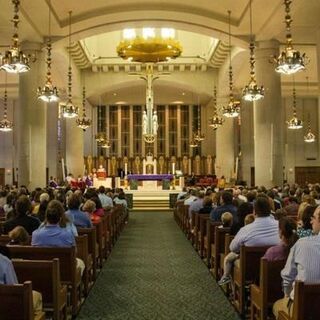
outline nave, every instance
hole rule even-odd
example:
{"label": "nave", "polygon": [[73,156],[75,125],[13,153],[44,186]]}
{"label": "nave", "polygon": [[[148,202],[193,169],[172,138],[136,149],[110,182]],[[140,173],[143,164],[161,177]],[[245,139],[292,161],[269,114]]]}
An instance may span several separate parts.
{"label": "nave", "polygon": [[77,319],[134,320],[171,319],[198,320],[211,319],[218,320],[239,319],[237,314],[213,279],[205,265],[201,260],[174,221],[171,212],[134,212],[111,254],[100,273],[94,286],[81,309]]}

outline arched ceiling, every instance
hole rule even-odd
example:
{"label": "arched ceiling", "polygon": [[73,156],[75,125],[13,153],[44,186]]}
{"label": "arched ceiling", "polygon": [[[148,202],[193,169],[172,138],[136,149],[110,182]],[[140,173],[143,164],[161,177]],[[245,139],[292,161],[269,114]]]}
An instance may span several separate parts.
{"label": "arched ceiling", "polygon": [[[202,62],[212,67],[213,59],[217,58],[217,40],[227,41],[228,25],[228,10],[232,10],[232,17],[231,21],[233,38],[233,45],[246,49],[248,45],[249,25],[249,0],[200,0],[196,1],[184,0],[119,0],[115,2],[102,0],[91,1],[87,0],[51,0],[52,18],[52,34],[54,38],[56,51],[65,49],[68,32],[68,11],[73,10],[72,38],[83,51],[91,66],[95,64],[94,57],[108,57],[100,60],[101,64],[115,65],[120,62],[112,59],[115,54],[114,44],[122,37],[120,32],[123,28],[148,26],[159,27],[173,27],[177,29],[182,42],[186,38],[184,56],[203,57]],[[295,48],[307,53],[311,60],[307,73],[302,73],[297,76],[297,82],[305,86],[306,74],[309,78],[311,86],[318,83],[315,47],[320,26],[320,0],[293,0],[291,7],[291,12],[293,20],[292,31]],[[252,0],[253,10],[253,31],[257,41],[272,39],[276,39],[283,44],[285,40],[284,13],[283,0]],[[21,0],[21,6],[19,32],[21,41],[43,42],[48,33],[48,10],[49,0]],[[1,9],[0,14],[0,48],[2,52],[10,45],[12,33],[12,5],[10,0],[0,0]],[[56,62],[54,74],[61,87],[65,86],[65,70],[67,62],[61,59],[61,53],[54,56]],[[246,75],[235,80],[236,86],[241,86],[247,79]],[[242,59],[237,67],[244,70],[248,66]],[[15,85],[17,77],[9,79],[10,87]],[[200,63],[197,59],[181,63]],[[289,86],[290,80],[284,79],[283,84]],[[0,77],[0,84],[3,88],[3,77]],[[106,94],[111,91],[106,87]],[[171,81],[170,86],[176,85]],[[77,47],[75,55],[79,52]]]}

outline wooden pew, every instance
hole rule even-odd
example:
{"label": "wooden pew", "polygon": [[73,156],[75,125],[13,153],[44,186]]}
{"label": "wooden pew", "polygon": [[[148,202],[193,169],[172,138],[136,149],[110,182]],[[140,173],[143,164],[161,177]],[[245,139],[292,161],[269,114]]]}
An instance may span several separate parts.
{"label": "wooden pew", "polygon": [[67,285],[71,295],[72,315],[75,316],[78,312],[80,308],[81,302],[81,277],[80,270],[76,266],[76,247],[46,247],[24,246],[6,246],[9,250],[11,258],[18,258],[30,260],[51,260],[58,257],[60,264],[60,276],[62,283]]}
{"label": "wooden pew", "polygon": [[39,313],[37,317],[34,317],[32,291],[32,285],[31,281],[27,281],[22,284],[10,285],[0,285],[0,314],[1,320],[45,320],[45,312]]}
{"label": "wooden pew", "polygon": [[219,266],[217,272],[218,270],[218,277],[216,280],[220,279],[222,277],[224,270],[224,261],[225,257],[230,251],[230,244],[232,240],[233,240],[235,236],[228,233],[225,234],[225,239],[224,252],[220,254],[220,259]]}
{"label": "wooden pew", "polygon": [[93,268],[92,275],[92,279],[94,282],[96,278],[97,268],[97,259],[98,255],[97,248],[98,248],[96,236],[96,230],[95,226],[90,228],[77,228],[78,233],[80,236],[83,235],[87,235],[88,239],[88,252],[92,257],[92,270]]}
{"label": "wooden pew", "polygon": [[42,294],[42,298],[44,310],[53,314],[53,320],[67,319],[67,288],[65,285],[61,285],[60,276],[60,270],[59,259],[56,258],[50,261],[48,260],[23,260],[19,259],[17,260],[13,259],[12,262],[18,279],[20,283],[27,281],[32,281],[32,288]]}
{"label": "wooden pew", "polygon": [[320,284],[306,284],[301,281],[295,281],[295,292],[293,306],[292,304],[293,311],[292,318],[286,312],[280,311],[278,318],[280,320],[318,320],[320,313]]}
{"label": "wooden pew", "polygon": [[260,278],[259,285],[253,284],[250,286],[251,306],[250,314],[251,320],[267,320],[269,311],[272,307],[275,301],[283,297],[281,271],[285,267],[286,260],[273,261],[269,261],[261,257],[260,264]]}
{"label": "wooden pew", "polygon": [[212,268],[211,262],[212,250],[214,245],[215,237],[216,227],[221,225],[221,222],[212,221],[209,219],[207,219],[206,222],[206,234],[204,238],[204,250],[206,253],[205,258],[206,256],[206,260],[207,266]]}
{"label": "wooden pew", "polygon": [[233,270],[234,297],[234,303],[235,307],[241,316],[245,315],[246,310],[245,287],[253,283],[259,283],[260,267],[260,258],[264,255],[265,251],[270,247],[268,246],[257,246],[251,247],[245,246],[241,246],[240,250],[240,254],[239,263],[235,263]]}
{"label": "wooden pew", "polygon": [[208,214],[200,214],[199,217],[199,221],[198,240],[198,247],[197,249],[201,259],[204,257],[204,237],[205,239],[207,229],[206,228],[206,221],[210,219],[210,215]]}
{"label": "wooden pew", "polygon": [[106,251],[104,233],[103,228],[103,224],[101,220],[99,221],[97,221],[93,222],[93,224],[96,229],[96,237],[99,251],[98,262],[99,267],[102,268],[105,255],[105,249]]}
{"label": "wooden pew", "polygon": [[229,227],[223,228],[219,228],[217,225],[218,222],[211,222],[215,224],[214,230],[215,228],[214,237],[214,243],[211,245],[212,251],[210,255],[210,260],[211,268],[213,268],[213,273],[215,277],[216,281],[218,279],[219,275],[220,257],[225,251],[225,236],[229,231],[230,233],[230,229]]}
{"label": "wooden pew", "polygon": [[85,265],[85,269],[83,273],[84,292],[85,296],[87,296],[93,284],[93,275],[92,277],[93,269],[93,259],[91,254],[89,254],[88,249],[88,237],[85,233],[84,235],[80,235],[76,237],[75,236],[77,251],[77,258],[81,259],[84,263]]}

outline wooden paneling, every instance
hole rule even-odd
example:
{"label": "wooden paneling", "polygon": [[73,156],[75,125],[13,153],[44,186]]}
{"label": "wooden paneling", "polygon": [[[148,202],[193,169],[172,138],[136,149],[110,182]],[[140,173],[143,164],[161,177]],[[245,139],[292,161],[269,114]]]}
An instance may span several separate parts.
{"label": "wooden paneling", "polygon": [[311,183],[315,183],[320,182],[320,167],[295,167],[295,179],[296,183],[300,184]]}

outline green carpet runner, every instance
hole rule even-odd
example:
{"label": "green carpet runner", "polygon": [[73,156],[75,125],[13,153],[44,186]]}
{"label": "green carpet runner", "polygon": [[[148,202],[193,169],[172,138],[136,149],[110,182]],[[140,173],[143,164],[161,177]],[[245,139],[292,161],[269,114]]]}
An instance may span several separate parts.
{"label": "green carpet runner", "polygon": [[165,212],[133,212],[130,217],[129,223],[126,227],[99,275],[95,284],[84,304],[77,319],[130,320],[169,320],[217,320],[240,319],[211,276],[207,268],[202,262],[174,221],[171,213]]}

